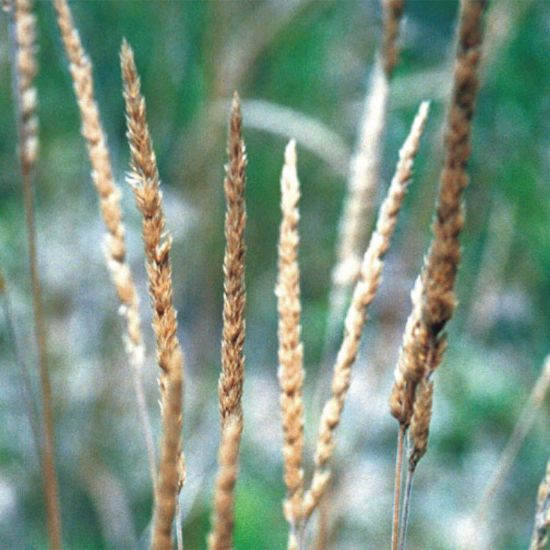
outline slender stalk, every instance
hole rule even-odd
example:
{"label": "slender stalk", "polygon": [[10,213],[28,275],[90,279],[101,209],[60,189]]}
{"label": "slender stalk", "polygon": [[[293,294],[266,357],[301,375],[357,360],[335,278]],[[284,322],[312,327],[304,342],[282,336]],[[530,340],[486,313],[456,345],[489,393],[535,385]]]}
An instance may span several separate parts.
{"label": "slender stalk", "polygon": [[166,232],[159,173],[152,141],[147,122],[145,101],[141,93],[141,85],[132,50],[125,40],[121,48],[121,62],[126,110],[127,134],[131,154],[130,171],[127,180],[133,190],[138,208],[142,215],[142,232],[146,257],[150,299],[153,312],[153,329],[155,336],[161,395],[162,427],[163,431],[159,471],[155,494],[152,545],[155,550],[166,550],[172,547],[172,528],[176,512],[176,503],[185,480],[185,465],[182,447],[182,399],[184,368],[184,359],[177,333],[177,313],[173,304],[173,287],[170,254],[173,239]]}
{"label": "slender stalk", "polygon": [[401,522],[401,529],[399,537],[399,550],[404,550],[406,546],[406,539],[408,524],[410,507],[412,490],[413,483],[413,479],[416,468],[411,465],[407,470],[404,498],[403,501],[403,508]]}
{"label": "slender stalk", "polygon": [[392,545],[392,550],[397,550],[398,546],[399,534],[400,504],[401,498],[402,476],[402,472],[404,448],[405,428],[402,424],[400,426],[397,437],[397,448],[395,472],[394,487],[393,518],[391,545]]}
{"label": "slender stalk", "polygon": [[33,82],[37,69],[34,52],[36,33],[36,23],[31,0],[15,0],[12,6],[13,10],[10,27],[10,40],[13,80],[16,102],[19,152],[21,171],[26,230],[30,269],[34,322],[34,332],[38,355],[38,364],[42,405],[42,468],[48,531],[50,547],[55,550],[61,548],[61,521],[55,460],[54,419],[52,400],[52,392],[47,359],[47,340],[42,299],[42,292],[37,255],[37,236],[34,199],[33,174],[38,152],[38,120],[36,116],[36,90]]}
{"label": "slender stalk", "polygon": [[177,550],[183,550],[184,546],[183,545],[183,531],[181,511],[181,506],[179,498],[179,494],[176,503],[175,521],[176,523],[176,536]]}
{"label": "slender stalk", "polygon": [[328,550],[331,538],[332,524],[334,520],[332,516],[334,499],[331,499],[331,489],[332,483],[330,483],[324,498],[320,502],[318,509],[319,509],[317,523],[317,531],[313,546],[317,550]]}
{"label": "slender stalk", "polygon": [[22,166],[22,173],[25,219],[31,278],[35,339],[37,344],[42,404],[43,432],[43,469],[50,545],[52,549],[61,548],[61,525],[58,494],[57,477],[55,465],[54,418],[52,399],[52,392],[47,357],[47,341],[42,299],[42,289],[40,280],[37,253],[37,236],[34,208],[34,193],[32,183],[32,177],[28,167]]}
{"label": "slender stalk", "polygon": [[242,120],[239,95],[235,91],[232,102],[227,149],[229,159],[224,180],[224,189],[226,201],[226,211],[224,229],[226,242],[223,265],[224,279],[223,330],[221,349],[221,370],[218,388],[219,407],[221,419],[221,438],[218,456],[218,472],[215,486],[212,531],[208,538],[208,547],[213,550],[225,550],[232,547],[233,531],[234,526],[235,488],[237,480],[239,451],[243,426],[242,397],[245,365],[244,348],[246,328],[245,315],[246,296],[245,275],[245,257],[246,253],[245,234],[247,214],[245,200],[247,156],[245,146],[242,136]]}

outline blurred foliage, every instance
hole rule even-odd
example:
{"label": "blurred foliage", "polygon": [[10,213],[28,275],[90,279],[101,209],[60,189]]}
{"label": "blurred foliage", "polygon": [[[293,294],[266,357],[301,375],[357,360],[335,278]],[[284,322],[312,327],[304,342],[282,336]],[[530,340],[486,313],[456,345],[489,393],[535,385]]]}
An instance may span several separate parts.
{"label": "blurred foliage", "polygon": [[[200,443],[189,443],[190,477],[195,464],[207,464],[197,497],[184,509],[186,548],[203,548],[208,529],[217,440],[216,382],[219,370],[223,236],[223,172],[226,118],[214,116],[212,106],[237,88],[244,100],[245,135],[248,149],[248,310],[246,414],[248,410],[237,503],[236,549],[283,548],[287,536],[280,505],[283,497],[276,387],[276,307],[274,293],[280,169],[285,139],[246,126],[246,99],[264,99],[318,119],[351,147],[379,35],[380,10],[377,1],[151,1],[78,1],[70,5],[93,65],[96,91],[118,181],[123,182],[128,156],[118,60],[120,41],[125,36],[135,49],[164,187],[168,224],[174,235],[174,274],[180,329],[187,355],[186,438]],[[489,7],[491,42],[475,123],[463,261],[459,282],[460,308],[449,329],[450,348],[438,377],[431,449],[420,468],[411,521],[410,548],[455,548],[458,520],[472,511],[549,349],[550,313],[550,203],[547,176],[549,170],[550,4],[542,0],[500,0]],[[58,462],[66,546],[71,549],[114,548],[93,490],[95,464],[107,470],[120,486],[139,539],[149,523],[151,500],[144,451],[126,373],[113,294],[99,246],[102,231],[70,78],[51,3],[42,1],[36,4],[40,27],[39,76],[41,158],[36,179],[37,213],[57,422]],[[349,404],[337,457],[342,508],[335,515],[335,548],[380,548],[388,543],[395,427],[384,409],[404,321],[409,311],[408,295],[427,245],[441,155],[441,131],[457,4],[451,0],[408,0],[401,58],[394,81],[386,134],[382,181],[389,181],[399,147],[421,98],[433,99],[432,115],[387,267],[382,293],[375,305],[357,372],[373,372],[378,382]],[[308,394],[313,393],[323,346],[333,249],[346,181],[337,170],[299,144],[299,171],[302,183],[301,260]],[[0,395],[0,547],[43,548],[46,544],[39,469],[21,400],[11,344],[3,329],[0,335],[3,380]],[[15,307],[19,340],[30,366],[33,362],[30,294],[7,45],[6,18],[0,22],[0,259]],[[549,453],[548,408],[529,438],[495,504],[495,547],[524,548],[530,532],[536,488]],[[143,313],[148,321],[139,220],[127,188],[124,203],[131,261],[142,291]],[[152,354],[147,380],[151,411],[157,398]],[[360,406],[379,393],[382,410],[373,418]],[[495,266],[492,250],[507,238],[509,243]],[[353,499],[345,492],[351,473],[365,472],[360,481],[352,479]],[[382,482],[383,495],[367,497]],[[316,419],[310,400],[308,422]],[[206,432],[209,445],[201,446]]]}

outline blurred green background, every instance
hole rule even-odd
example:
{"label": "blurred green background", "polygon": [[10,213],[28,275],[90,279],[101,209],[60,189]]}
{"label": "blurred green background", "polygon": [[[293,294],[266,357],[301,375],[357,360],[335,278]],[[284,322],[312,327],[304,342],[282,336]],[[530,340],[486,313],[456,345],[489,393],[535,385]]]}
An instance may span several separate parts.
{"label": "blurred green background", "polygon": [[[225,136],[230,93],[236,88],[241,95],[248,152],[247,375],[245,390],[245,429],[237,494],[236,549],[284,548],[287,528],[282,515],[281,433],[278,403],[275,279],[280,169],[287,136],[297,137],[302,188],[301,261],[307,396],[307,473],[310,469],[318,410],[313,395],[319,378],[337,225],[344,194],[348,161],[380,33],[381,10],[376,0],[202,1],[81,0],[70,3],[84,44],[94,64],[95,87],[118,181],[123,185],[129,256],[139,285],[145,327],[150,325],[139,217],[124,178],[128,160],[118,55],[123,36],[134,47],[163,183],[168,227],[174,236],[173,273],[180,334],[186,354],[185,446],[189,478],[182,497],[186,549],[204,548],[208,530],[218,437],[217,386],[221,326]],[[549,174],[550,3],[542,0],[497,0],[489,6],[484,77],[475,120],[462,267],[458,283],[459,308],[449,327],[449,349],[437,377],[430,450],[417,471],[408,548],[456,549],[485,486],[550,348],[550,211]],[[116,300],[99,245],[103,231],[67,65],[50,2],[39,1],[39,108],[41,153],[36,180],[39,250],[48,328],[49,359],[55,400],[57,452],[65,545],[70,549],[129,548],[144,544],[152,504],[146,459],[122,345]],[[441,127],[450,80],[457,1],[407,0],[402,37],[402,55],[393,81],[384,144],[380,198],[392,174],[398,151],[421,99],[431,99],[432,111],[393,246],[387,258],[383,285],[371,312],[338,439],[335,466],[337,473],[328,511],[332,548],[384,548],[389,542],[396,427],[387,406],[393,370],[410,304],[408,296],[426,250],[442,153]],[[4,548],[44,548],[46,544],[40,474],[10,339],[0,323],[0,546]],[[7,40],[6,17],[0,23],[0,259],[10,289],[19,345],[31,370],[37,396],[30,289]],[[531,532],[536,489],[550,452],[547,403],[498,495],[478,540],[480,548],[525,548]],[[157,433],[159,429],[154,345],[148,329],[147,394]]]}

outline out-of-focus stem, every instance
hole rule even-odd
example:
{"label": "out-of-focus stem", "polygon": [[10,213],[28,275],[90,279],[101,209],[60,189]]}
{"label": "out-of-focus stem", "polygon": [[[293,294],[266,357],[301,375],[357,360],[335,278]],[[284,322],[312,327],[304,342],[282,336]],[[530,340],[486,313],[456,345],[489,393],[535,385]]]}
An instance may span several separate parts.
{"label": "out-of-focus stem", "polygon": [[405,427],[401,424],[400,426],[397,438],[397,448],[395,472],[394,485],[393,519],[391,545],[393,550],[397,550],[399,537],[399,524],[400,506],[401,494],[402,476],[403,454],[403,447],[405,432]]}

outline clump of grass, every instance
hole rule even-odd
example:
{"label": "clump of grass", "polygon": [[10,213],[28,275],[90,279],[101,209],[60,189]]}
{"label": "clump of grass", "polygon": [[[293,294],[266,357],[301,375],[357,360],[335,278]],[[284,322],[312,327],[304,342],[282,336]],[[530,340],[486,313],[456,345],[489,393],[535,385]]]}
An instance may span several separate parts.
{"label": "clump of grass", "polygon": [[126,110],[127,134],[131,154],[130,171],[127,179],[133,190],[137,206],[143,217],[142,230],[147,269],[150,299],[153,312],[152,324],[156,342],[157,360],[160,370],[160,384],[163,434],[157,486],[155,495],[152,542],[152,547],[159,550],[171,548],[172,528],[176,511],[177,500],[185,479],[184,455],[182,449],[182,413],[183,355],[177,335],[177,314],[172,301],[173,291],[170,252],[173,239],[165,233],[165,217],[163,211],[159,172],[147,123],[145,101],[140,92],[140,81],[135,64],[133,52],[124,40],[121,50],[121,62]]}
{"label": "clump of grass", "polygon": [[221,421],[221,440],[218,459],[219,467],[216,482],[214,501],[213,526],[208,541],[209,548],[216,550],[231,548],[234,522],[234,492],[237,479],[240,442],[243,427],[242,399],[245,359],[244,355],[246,290],[245,285],[245,257],[246,251],[245,238],[246,216],[245,196],[247,159],[245,146],[242,136],[242,120],[239,97],[235,91],[232,104],[227,151],[229,156],[224,183],[226,201],[225,232],[226,243],[223,267],[224,282],[223,331],[221,350],[222,371],[220,375],[218,392]]}
{"label": "clump of grass", "polygon": [[[379,173],[380,145],[388,99],[388,84],[398,60],[397,40],[404,0],[385,0],[382,46],[376,62],[359,145],[350,176],[350,188],[340,229],[340,248],[333,282],[336,288],[354,287],[345,319],[344,332],[333,370],[331,394],[324,406],[318,428],[311,483],[306,490],[303,465],[304,435],[303,385],[305,377],[301,331],[300,273],[298,264],[300,191],[295,141],[288,143],[281,179],[281,220],[277,279],[280,401],[283,430],[284,481],[288,492],[282,508],[289,527],[288,550],[304,549],[306,524],[327,492],[336,437],[368,313],[381,283],[384,256],[388,252],[428,116],[429,104],[422,102],[399,156],[399,161],[365,253],[359,257],[364,226]],[[87,142],[93,177],[107,231],[105,253],[126,321],[128,358],[136,373],[136,389],[145,430],[154,487],[153,549],[171,549],[174,519],[178,520],[179,496],[186,478],[182,439],[184,357],[177,335],[177,313],[174,307],[171,260],[172,238],[167,234],[159,172],[146,117],[146,109],[133,53],[127,42],[122,43],[121,56],[128,139],[131,156],[129,181],[143,219],[142,229],[160,382],[162,421],[162,439],[158,476],[139,372],[144,361],[138,296],[127,261],[119,188],[115,183],[105,136],[94,95],[91,64],[83,49],[66,1],[54,0],[82,119],[82,132]],[[461,0],[457,53],[445,135],[445,153],[430,247],[411,295],[412,309],[406,324],[390,400],[390,411],[399,423],[394,493],[392,549],[405,548],[414,472],[428,447],[434,388],[434,373],[442,361],[447,342],[444,330],[456,307],[455,285],[461,254],[459,238],[464,225],[463,193],[468,183],[467,164],[470,155],[471,127],[478,88],[485,0]],[[223,330],[221,350],[221,372],[218,390],[221,424],[212,531],[207,544],[213,550],[232,548],[236,484],[243,423],[242,397],[244,380],[245,304],[246,157],[239,97],[233,95],[224,190],[226,195]],[[34,88],[34,23],[29,0],[13,0],[16,97],[18,101],[19,146],[25,193],[37,338],[40,353],[45,429],[43,457],[51,547],[60,548],[61,535],[53,454],[53,423],[37,269],[31,179],[37,152],[36,95]],[[499,475],[508,468],[548,387],[549,360],[503,458]],[[550,525],[550,463],[538,494],[532,550],[544,548]],[[183,548],[182,533],[176,524],[178,548]],[[402,498],[404,458],[408,467]],[[0,294],[6,293],[0,273]]]}

